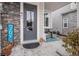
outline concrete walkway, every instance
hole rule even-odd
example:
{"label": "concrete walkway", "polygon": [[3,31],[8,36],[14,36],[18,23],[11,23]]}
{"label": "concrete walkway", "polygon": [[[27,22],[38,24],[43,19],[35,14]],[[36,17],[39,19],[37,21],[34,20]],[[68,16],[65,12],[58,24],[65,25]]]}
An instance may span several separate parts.
{"label": "concrete walkway", "polygon": [[[56,41],[52,42],[44,43],[37,48],[31,49],[27,49],[23,48],[23,46],[22,45],[18,45],[18,46],[13,48],[11,56],[58,56],[63,55],[64,56],[68,56],[68,54],[65,50],[63,46],[62,48],[62,41],[60,40],[61,41]],[[59,53],[56,53],[57,52]]]}

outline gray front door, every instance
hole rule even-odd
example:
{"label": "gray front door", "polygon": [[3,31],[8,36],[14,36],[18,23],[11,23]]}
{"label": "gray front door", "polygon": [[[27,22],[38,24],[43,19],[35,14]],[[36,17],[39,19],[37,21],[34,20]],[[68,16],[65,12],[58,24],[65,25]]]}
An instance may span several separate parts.
{"label": "gray front door", "polygon": [[32,5],[30,4],[24,3],[24,15],[23,28],[24,32],[23,30],[24,34],[24,38],[23,41],[36,40],[37,38],[37,6],[36,5]]}

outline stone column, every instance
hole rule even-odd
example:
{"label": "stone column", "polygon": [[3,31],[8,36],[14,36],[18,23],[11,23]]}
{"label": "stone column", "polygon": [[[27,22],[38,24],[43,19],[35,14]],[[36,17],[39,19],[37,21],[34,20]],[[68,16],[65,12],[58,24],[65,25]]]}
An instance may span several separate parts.
{"label": "stone column", "polygon": [[44,2],[39,2],[38,9],[38,34],[39,32],[38,36],[39,40],[41,38],[43,38],[45,41],[46,39],[44,31]]}

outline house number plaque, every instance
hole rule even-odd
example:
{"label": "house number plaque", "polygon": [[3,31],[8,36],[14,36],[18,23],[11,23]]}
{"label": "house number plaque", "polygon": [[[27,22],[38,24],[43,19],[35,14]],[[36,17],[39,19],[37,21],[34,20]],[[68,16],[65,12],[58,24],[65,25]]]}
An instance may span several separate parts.
{"label": "house number plaque", "polygon": [[8,23],[7,28],[7,38],[8,42],[12,43],[14,39],[14,25],[12,23]]}

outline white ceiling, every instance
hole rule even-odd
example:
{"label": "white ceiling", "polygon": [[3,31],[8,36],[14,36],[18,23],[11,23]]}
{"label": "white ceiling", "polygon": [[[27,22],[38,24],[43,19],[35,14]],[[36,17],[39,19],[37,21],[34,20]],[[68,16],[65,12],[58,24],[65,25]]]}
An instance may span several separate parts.
{"label": "white ceiling", "polygon": [[45,10],[52,11],[54,11],[72,2],[45,2]]}

